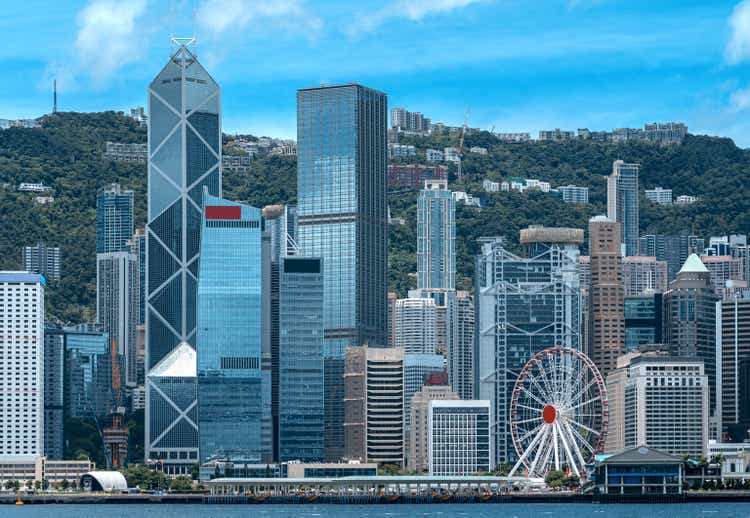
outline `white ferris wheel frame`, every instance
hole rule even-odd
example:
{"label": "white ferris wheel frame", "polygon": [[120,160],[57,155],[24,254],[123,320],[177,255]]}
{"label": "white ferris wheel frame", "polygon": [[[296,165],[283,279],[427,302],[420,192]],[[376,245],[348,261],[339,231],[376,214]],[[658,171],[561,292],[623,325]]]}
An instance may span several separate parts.
{"label": "white ferris wheel frame", "polygon": [[515,450],[519,458],[510,473],[512,477],[520,467],[525,467],[528,476],[545,477],[549,469],[561,470],[565,465],[580,478],[585,478],[585,468],[603,448],[608,422],[608,402],[606,388],[602,375],[591,359],[580,351],[566,347],[552,347],[539,352],[527,362],[516,380],[510,402],[510,431]]}

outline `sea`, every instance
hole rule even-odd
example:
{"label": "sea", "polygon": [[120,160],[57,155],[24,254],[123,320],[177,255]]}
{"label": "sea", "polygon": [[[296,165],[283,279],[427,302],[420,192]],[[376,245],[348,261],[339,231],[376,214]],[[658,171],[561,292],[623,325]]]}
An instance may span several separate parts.
{"label": "sea", "polygon": [[141,504],[119,505],[112,504],[92,505],[50,505],[0,506],[0,517],[5,518],[179,518],[268,518],[309,517],[332,518],[410,518],[414,517],[461,518],[632,518],[638,517],[663,518],[750,518],[750,503],[709,503],[705,504],[608,504],[604,505],[586,504],[447,504],[413,505],[400,504],[384,505],[192,505],[167,504],[155,505]]}

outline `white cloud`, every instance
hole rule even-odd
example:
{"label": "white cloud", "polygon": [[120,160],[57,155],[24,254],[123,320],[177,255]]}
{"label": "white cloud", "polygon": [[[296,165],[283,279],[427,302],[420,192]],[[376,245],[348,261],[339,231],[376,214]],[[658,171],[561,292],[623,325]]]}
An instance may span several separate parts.
{"label": "white cloud", "polygon": [[209,38],[215,38],[227,32],[236,32],[252,27],[256,30],[262,30],[270,27],[302,32],[309,36],[317,33],[322,28],[322,20],[316,15],[309,11],[302,0],[205,0],[200,7],[198,18],[201,29],[206,31]]}
{"label": "white cloud", "polygon": [[79,28],[74,47],[80,70],[91,77],[95,83],[105,83],[122,66],[140,59],[146,44],[139,18],[146,13],[147,0],[91,0],[79,14],[77,19]]}
{"label": "white cloud", "polygon": [[729,18],[728,22],[730,29],[730,36],[725,48],[725,58],[728,63],[735,64],[741,62],[750,57],[750,0],[744,0],[737,4]]}
{"label": "white cloud", "polygon": [[742,89],[737,90],[732,93],[730,97],[730,107],[735,111],[743,111],[750,108],[750,85],[749,87]]}
{"label": "white cloud", "polygon": [[419,21],[428,16],[445,13],[472,5],[486,0],[393,0],[389,4],[373,13],[361,14],[348,29],[349,35],[356,35],[362,32],[372,32],[388,19],[395,18],[405,18],[412,21]]}

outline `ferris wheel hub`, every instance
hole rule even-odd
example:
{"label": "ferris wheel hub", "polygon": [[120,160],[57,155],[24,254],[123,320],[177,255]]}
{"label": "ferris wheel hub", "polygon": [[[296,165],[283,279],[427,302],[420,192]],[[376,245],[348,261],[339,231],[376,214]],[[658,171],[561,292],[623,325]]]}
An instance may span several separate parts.
{"label": "ferris wheel hub", "polygon": [[557,411],[553,405],[546,405],[543,409],[542,415],[544,422],[548,424],[552,424],[556,420],[557,416]]}

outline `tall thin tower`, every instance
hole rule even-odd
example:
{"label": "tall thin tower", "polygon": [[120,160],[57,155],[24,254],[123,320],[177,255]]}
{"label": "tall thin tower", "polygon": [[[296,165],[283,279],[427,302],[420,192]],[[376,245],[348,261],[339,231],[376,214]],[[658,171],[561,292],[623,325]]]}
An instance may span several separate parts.
{"label": "tall thin tower", "polygon": [[53,114],[57,113],[57,86],[56,78],[53,82]]}
{"label": "tall thin tower", "polygon": [[197,60],[190,48],[195,38],[173,38],[171,58],[148,88],[149,123],[148,128],[148,204],[146,290],[146,392],[145,453],[147,459],[161,459],[168,473],[188,473],[198,458],[198,435],[195,343],[196,339],[196,308],[199,249],[203,188],[212,196],[221,196],[221,94],[219,86]]}

